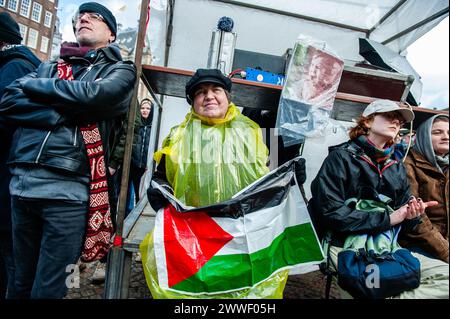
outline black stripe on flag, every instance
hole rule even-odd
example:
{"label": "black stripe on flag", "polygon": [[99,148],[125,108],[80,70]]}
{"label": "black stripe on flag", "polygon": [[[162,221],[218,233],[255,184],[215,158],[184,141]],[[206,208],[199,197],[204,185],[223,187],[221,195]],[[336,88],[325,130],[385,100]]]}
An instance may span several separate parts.
{"label": "black stripe on flag", "polygon": [[152,180],[152,186],[160,190],[164,196],[179,212],[197,212],[199,211],[208,213],[211,217],[227,217],[238,218],[250,213],[258,211],[262,209],[279,206],[285,200],[289,193],[291,186],[295,184],[295,163],[299,161],[300,157],[296,157],[264,176],[245,188],[232,198],[226,201],[211,205],[200,207],[194,207],[186,206],[178,200],[163,187],[156,182]]}

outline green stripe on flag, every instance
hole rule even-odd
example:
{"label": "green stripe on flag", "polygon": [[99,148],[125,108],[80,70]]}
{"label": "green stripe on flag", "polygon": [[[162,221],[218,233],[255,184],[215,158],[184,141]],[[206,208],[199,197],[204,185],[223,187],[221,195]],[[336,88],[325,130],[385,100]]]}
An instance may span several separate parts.
{"label": "green stripe on flag", "polygon": [[234,290],[245,287],[250,287],[266,279],[277,270],[287,266],[323,260],[323,256],[311,224],[307,223],[289,227],[273,241],[271,245],[257,252],[250,254],[217,255],[213,257],[194,275],[170,288],[177,290],[195,293],[208,292],[210,293],[223,291]]}

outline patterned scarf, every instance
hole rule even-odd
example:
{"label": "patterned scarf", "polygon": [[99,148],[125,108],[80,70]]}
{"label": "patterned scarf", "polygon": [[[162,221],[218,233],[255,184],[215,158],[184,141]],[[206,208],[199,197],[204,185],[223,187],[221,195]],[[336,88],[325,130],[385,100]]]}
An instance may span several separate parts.
{"label": "patterned scarf", "polygon": [[[81,261],[88,262],[98,260],[105,256],[111,246],[110,241],[113,231],[113,225],[111,220],[105,164],[103,147],[100,133],[97,124],[93,123],[80,128],[81,133],[85,144],[91,170],[91,175],[89,197],[90,198],[85,240],[83,250],[81,256]],[[74,80],[71,64],[60,60],[58,63],[58,78],[69,81]]]}
{"label": "patterned scarf", "polygon": [[444,156],[436,156],[436,161],[438,165],[444,173],[448,169],[449,163],[449,154],[448,154]]}
{"label": "patterned scarf", "polygon": [[364,152],[374,161],[379,164],[383,163],[388,159],[389,159],[394,151],[395,147],[396,146],[386,147],[384,149],[380,149],[374,145],[371,141],[366,138],[368,137],[364,135],[360,135],[357,139],[354,140],[356,144],[363,148]]}

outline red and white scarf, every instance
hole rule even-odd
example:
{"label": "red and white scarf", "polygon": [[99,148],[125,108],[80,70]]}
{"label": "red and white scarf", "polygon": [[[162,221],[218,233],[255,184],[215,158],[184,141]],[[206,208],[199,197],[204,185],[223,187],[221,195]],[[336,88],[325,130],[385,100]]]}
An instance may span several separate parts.
{"label": "red and white scarf", "polygon": [[[103,147],[100,133],[97,124],[93,123],[80,128],[81,135],[82,134],[86,149],[91,171],[89,198],[89,209],[87,218],[88,219],[85,238],[81,259],[84,263],[98,260],[105,256],[111,246],[110,240],[114,231],[110,213],[109,198]],[[61,60],[58,63],[58,78],[69,81],[74,80],[71,64]]]}

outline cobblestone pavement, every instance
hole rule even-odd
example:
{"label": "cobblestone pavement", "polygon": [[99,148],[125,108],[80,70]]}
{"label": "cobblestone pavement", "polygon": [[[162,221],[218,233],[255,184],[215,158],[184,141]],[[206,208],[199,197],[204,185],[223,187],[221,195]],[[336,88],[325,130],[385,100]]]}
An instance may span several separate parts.
{"label": "cobblestone pavement", "polygon": [[[309,274],[289,276],[284,292],[284,299],[324,299],[326,279],[320,271],[308,273]],[[66,299],[103,299],[104,283],[96,284],[92,283],[91,277],[95,269],[96,263],[91,263],[81,272],[80,281],[80,288],[70,288]],[[129,299],[150,299],[151,295],[146,284],[141,262],[136,262],[133,257],[131,277],[129,289]],[[340,299],[339,293],[334,283],[333,283],[330,295],[331,299]]]}

